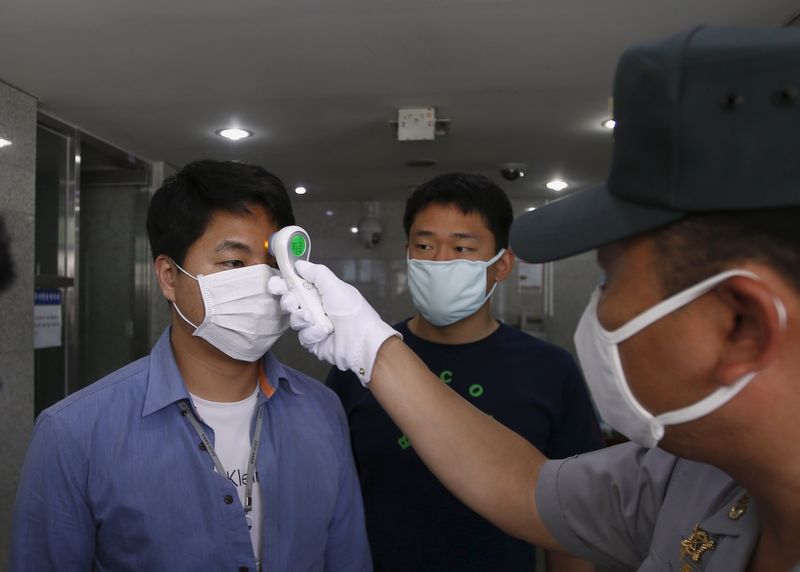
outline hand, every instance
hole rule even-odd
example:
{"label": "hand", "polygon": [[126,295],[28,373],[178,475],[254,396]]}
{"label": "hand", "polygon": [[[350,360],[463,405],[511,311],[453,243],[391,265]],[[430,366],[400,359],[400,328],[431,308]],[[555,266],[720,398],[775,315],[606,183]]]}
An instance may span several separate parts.
{"label": "hand", "polygon": [[290,314],[290,326],[299,332],[298,337],[302,346],[320,359],[337,366],[341,370],[352,370],[365,387],[369,381],[377,353],[384,341],[391,336],[403,337],[383,321],[356,288],[340,280],[327,266],[310,263],[302,260],[295,263],[295,269],[302,278],[315,286],[321,295],[322,306],[336,328],[330,335],[314,323],[310,312],[301,307],[299,299],[289,290],[282,278],[275,276],[268,281],[268,290],[274,295],[281,296],[281,305],[284,311]]}

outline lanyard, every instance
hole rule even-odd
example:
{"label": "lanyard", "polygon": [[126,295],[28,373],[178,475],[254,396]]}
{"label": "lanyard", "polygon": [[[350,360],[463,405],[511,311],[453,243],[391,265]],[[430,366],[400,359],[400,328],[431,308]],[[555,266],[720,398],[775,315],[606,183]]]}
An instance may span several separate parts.
{"label": "lanyard", "polygon": [[[252,510],[252,493],[253,483],[255,479],[255,466],[263,423],[263,414],[264,408],[262,404],[258,409],[256,425],[248,460],[247,481],[245,485],[245,503],[244,509],[247,514]],[[205,432],[200,422],[187,402],[188,400],[178,401],[178,405],[183,415],[187,417],[195,431],[200,438],[212,460],[218,473],[224,477],[228,476],[211,442]]]}

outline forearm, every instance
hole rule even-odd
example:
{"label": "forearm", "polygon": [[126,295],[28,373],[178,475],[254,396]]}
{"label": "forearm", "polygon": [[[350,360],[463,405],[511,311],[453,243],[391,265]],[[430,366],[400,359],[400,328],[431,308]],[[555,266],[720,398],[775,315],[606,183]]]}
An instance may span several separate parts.
{"label": "forearm", "polygon": [[455,393],[430,372],[423,362],[398,339],[392,338],[382,345],[377,357],[369,386],[376,398],[403,431],[420,457],[443,484],[471,508],[510,534],[541,546],[557,548],[557,544],[539,519],[535,502],[535,487],[539,469],[547,459],[527,441],[474,407]]}
{"label": "forearm", "polygon": [[589,561],[573,557],[565,553],[551,550],[547,550],[545,553],[546,572],[596,572],[595,565]]}

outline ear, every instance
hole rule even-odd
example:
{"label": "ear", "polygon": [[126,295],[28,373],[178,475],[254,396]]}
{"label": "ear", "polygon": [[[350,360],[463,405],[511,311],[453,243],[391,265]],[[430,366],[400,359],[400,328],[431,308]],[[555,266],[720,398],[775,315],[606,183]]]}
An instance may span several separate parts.
{"label": "ear", "polygon": [[175,294],[177,274],[177,270],[171,259],[167,256],[162,254],[156,257],[154,264],[155,275],[162,293],[167,300],[173,302],[175,301]]}
{"label": "ear", "polygon": [[786,334],[778,304],[782,304],[766,282],[742,276],[737,276],[728,280],[718,287],[717,291],[724,304],[728,307],[731,318],[726,326],[727,334],[724,349],[716,368],[716,377],[719,383],[727,385],[733,383],[748,373],[766,369],[776,357],[781,340]]}
{"label": "ear", "polygon": [[508,247],[505,251],[493,266],[495,273],[494,280],[499,283],[508,278],[513,268],[515,256],[511,250]]}

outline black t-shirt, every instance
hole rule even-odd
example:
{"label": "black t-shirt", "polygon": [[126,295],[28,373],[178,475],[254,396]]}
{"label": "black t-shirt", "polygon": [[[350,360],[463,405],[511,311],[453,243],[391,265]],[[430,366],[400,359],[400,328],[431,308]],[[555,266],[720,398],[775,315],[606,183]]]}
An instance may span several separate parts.
{"label": "black t-shirt", "polygon": [[[367,528],[376,571],[533,571],[535,564],[535,548],[505,534],[461,503],[440,484],[415,453],[410,442],[353,374],[333,368],[326,383],[340,396],[349,421],[353,448],[364,498]],[[503,324],[487,338],[470,344],[446,345],[427,341],[413,335],[404,321],[394,326],[404,337],[404,341],[442,380],[477,407],[530,441],[549,458],[562,458],[604,446],[595,414],[582,377],[571,355],[566,351]]]}

